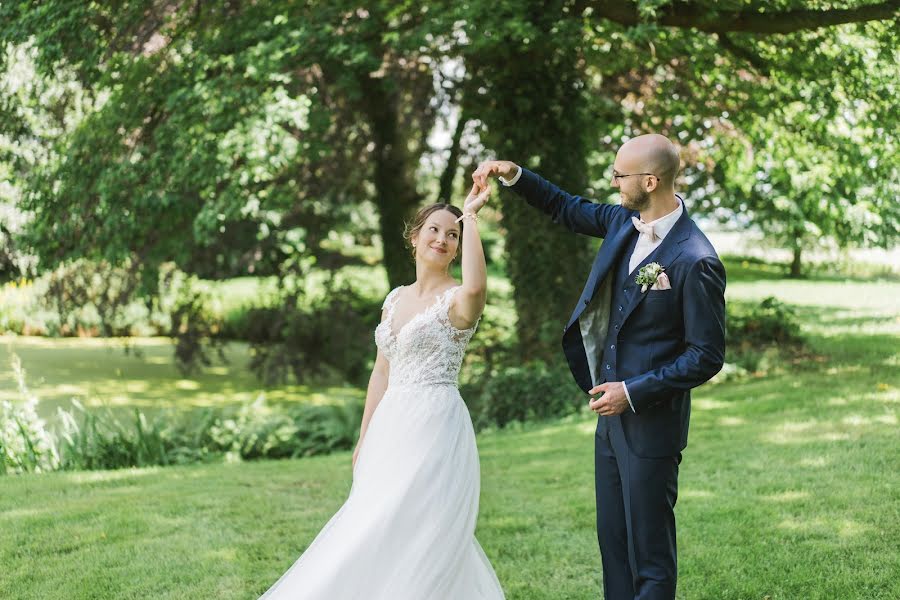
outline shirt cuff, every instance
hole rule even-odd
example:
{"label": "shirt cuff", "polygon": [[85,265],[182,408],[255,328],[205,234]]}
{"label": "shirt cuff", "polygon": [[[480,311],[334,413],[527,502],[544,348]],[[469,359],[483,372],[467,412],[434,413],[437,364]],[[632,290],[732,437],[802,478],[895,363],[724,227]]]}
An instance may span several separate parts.
{"label": "shirt cuff", "polygon": [[503,186],[508,187],[515,185],[521,176],[522,172],[522,167],[517,165],[517,173],[509,181],[502,177],[497,177]]}
{"label": "shirt cuff", "polygon": [[625,392],[626,398],[634,414],[635,413],[636,414],[630,395],[628,391],[627,387],[623,381],[622,385]]}

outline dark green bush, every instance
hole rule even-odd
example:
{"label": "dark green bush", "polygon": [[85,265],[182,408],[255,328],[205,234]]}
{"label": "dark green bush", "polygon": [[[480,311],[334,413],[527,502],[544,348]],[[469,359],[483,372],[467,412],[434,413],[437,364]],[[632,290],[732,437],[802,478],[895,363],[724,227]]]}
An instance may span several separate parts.
{"label": "dark green bush", "polygon": [[287,298],[280,307],[249,309],[244,322],[247,328],[238,334],[241,338],[250,340],[253,354],[250,366],[262,380],[270,384],[287,381],[291,375],[298,382],[308,381],[312,378],[338,379],[349,383],[364,384],[375,352],[373,332],[380,319],[382,303],[363,296],[351,287],[327,288],[325,294],[301,305],[296,299]]}
{"label": "dark green bush", "polygon": [[277,332],[272,331],[272,325],[281,317],[282,309],[274,306],[244,306],[238,309],[233,310],[224,316],[220,336],[226,339],[246,341],[257,344],[266,343],[277,336]]}
{"label": "dark green bush", "polygon": [[514,421],[544,420],[567,415],[578,411],[586,400],[575,384],[567,368],[563,365],[552,367],[541,361],[533,361],[520,366],[505,367],[484,378],[482,385],[466,385],[462,394],[469,404],[474,420],[478,429],[489,426],[503,427]]}
{"label": "dark green bush", "polygon": [[334,451],[352,449],[356,441],[362,416],[362,405],[354,403],[343,405],[302,405],[290,408],[285,412],[271,412],[263,405],[256,403],[243,407],[236,415],[216,421],[210,430],[213,450],[220,452],[229,452],[244,459],[275,458],[290,458],[330,453]]}
{"label": "dark green bush", "polygon": [[772,297],[767,297],[759,303],[739,302],[728,302],[726,337],[728,347],[759,348],[774,344],[798,344],[803,341],[799,322],[792,307]]}
{"label": "dark green bush", "polygon": [[795,352],[805,345],[799,321],[793,308],[773,297],[768,297],[758,303],[744,302],[729,302],[727,306],[726,345],[726,360],[752,372],[765,371],[778,365],[784,352]]}
{"label": "dark green bush", "polygon": [[175,349],[176,365],[182,373],[186,375],[212,364],[212,354],[215,353],[221,361],[225,361],[221,340],[218,334],[220,330],[220,320],[210,309],[210,295],[198,288],[196,280],[173,270],[163,275],[163,285],[169,290],[168,309],[170,323],[167,334],[175,340]]}

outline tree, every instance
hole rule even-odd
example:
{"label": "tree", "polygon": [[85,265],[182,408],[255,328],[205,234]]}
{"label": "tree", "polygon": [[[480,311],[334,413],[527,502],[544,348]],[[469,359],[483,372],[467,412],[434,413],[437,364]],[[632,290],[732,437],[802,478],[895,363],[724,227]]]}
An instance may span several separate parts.
{"label": "tree", "polygon": [[131,264],[142,294],[154,295],[160,265],[169,261],[204,277],[273,271],[282,276],[303,276],[296,256],[332,257],[322,245],[331,232],[351,230],[351,215],[372,202],[378,210],[385,262],[392,285],[407,282],[415,276],[401,235],[403,223],[421,201],[414,182],[415,167],[426,146],[418,132],[432,127],[432,76],[425,61],[393,55],[384,35],[404,20],[389,16],[386,2],[363,11],[348,3],[271,3],[251,5],[124,3],[71,8],[52,3],[0,5],[3,39],[35,53],[40,75],[51,84],[58,73],[71,73],[99,101],[68,134],[54,141],[55,159],[19,172],[22,207],[32,215],[22,239],[40,258],[40,270],[79,258]]}
{"label": "tree", "polygon": [[[529,3],[514,6],[444,3],[445,27],[462,22],[465,33],[456,49],[470,72],[468,82],[479,95],[472,113],[483,117],[485,140],[497,153],[535,168],[574,192],[603,193],[616,147],[628,137],[655,130],[685,144],[685,181],[692,193],[689,199],[690,210],[732,218],[736,213],[775,235],[788,212],[805,225],[821,221],[817,231],[837,237],[887,243],[896,238],[895,186],[885,184],[896,179],[896,143],[890,138],[863,151],[869,162],[856,151],[830,153],[833,169],[811,169],[803,187],[767,168],[773,161],[754,162],[745,173],[779,187],[777,197],[746,192],[747,177],[734,172],[736,139],[749,146],[762,141],[774,129],[801,140],[807,157],[844,136],[840,149],[849,150],[849,138],[836,125],[826,137],[811,135],[816,131],[791,126],[795,114],[819,111],[825,120],[839,118],[848,108],[882,124],[887,138],[897,127],[891,99],[895,97],[897,31],[881,21],[897,16],[898,2],[819,8],[787,8],[776,2],[732,3],[647,1],[639,2],[593,2]],[[536,322],[561,321],[573,303],[564,295],[578,284],[559,284],[580,278],[574,274],[557,278],[538,275],[579,263],[578,253],[562,243],[545,242],[532,217],[518,218],[519,203],[505,199],[502,207],[509,240],[522,240],[522,245],[509,247],[509,269],[515,285],[520,337],[525,355],[552,355],[553,349],[531,335]],[[815,195],[828,187],[829,173],[855,173],[841,188],[843,195],[826,210],[809,211],[823,204]],[[568,178],[553,166],[560,158],[582,178]],[[863,236],[849,221],[878,224]],[[874,69],[879,72],[877,86],[866,85]],[[878,165],[878,173],[869,176],[862,165]],[[788,211],[776,207],[786,200],[795,206]],[[843,101],[833,97],[838,85],[843,92]],[[574,269],[583,272],[586,261]],[[834,59],[846,54],[848,62]]]}
{"label": "tree", "polygon": [[[898,2],[846,2],[838,6],[762,1],[747,3],[564,0],[515,4],[434,2],[425,6],[383,1],[364,8],[343,1],[228,4],[125,2],[74,7],[57,2],[0,4],[0,32],[6,41],[35,47],[42,77],[69,69],[98,102],[72,131],[54,142],[53,160],[21,171],[22,205],[33,213],[25,240],[48,266],[75,256],[134,266],[150,295],[158,266],[168,261],[207,275],[258,266],[296,277],[315,260],[329,257],[322,244],[332,232],[354,232],[353,216],[375,209],[391,285],[409,281],[413,274],[400,234],[403,221],[424,197],[414,175],[442,103],[455,102],[462,117],[437,194],[450,197],[464,128],[470,122],[491,151],[535,169],[574,192],[605,198],[607,168],[624,138],[654,130],[684,142],[690,211],[748,218],[773,235],[817,232],[840,240],[891,243],[896,231],[895,113],[897,32],[884,21],[897,15]],[[556,357],[557,327],[571,309],[590,254],[588,244],[557,229],[505,192],[501,205],[523,357]],[[434,90],[435,68],[448,60],[461,63],[465,74]],[[830,207],[820,201],[825,192],[836,197]]]}
{"label": "tree", "polygon": [[[637,23],[633,4],[592,3],[608,19],[632,27],[633,38],[652,44],[654,65],[647,63],[642,87],[625,85],[626,93],[618,95],[633,108],[627,118],[636,131],[660,130],[692,142],[688,144],[686,182],[691,185],[694,208],[725,220],[749,221],[774,241],[793,250],[792,275],[800,275],[802,249],[823,242],[888,246],[897,240],[898,206],[891,199],[898,196],[896,118],[892,99],[896,94],[898,33],[887,20],[898,15],[898,1],[826,9],[783,9],[763,2],[742,10],[704,9],[703,3],[666,4],[651,11],[647,2],[644,23]],[[686,35],[679,29],[691,25],[711,35]]]}

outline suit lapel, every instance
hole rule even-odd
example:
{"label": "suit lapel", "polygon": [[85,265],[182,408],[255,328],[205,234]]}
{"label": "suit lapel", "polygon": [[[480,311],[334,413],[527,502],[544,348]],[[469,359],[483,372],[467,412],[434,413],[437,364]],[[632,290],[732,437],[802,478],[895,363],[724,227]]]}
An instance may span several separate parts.
{"label": "suit lapel", "polygon": [[668,268],[682,252],[682,244],[691,236],[691,220],[685,208],[675,225],[656,250],[641,262],[635,272],[629,275],[628,285],[637,288],[631,295],[631,300],[626,307],[622,319],[623,323],[648,294],[648,292],[641,292],[635,281],[636,273],[642,266],[651,262],[658,262],[663,268]]}
{"label": "suit lapel", "polygon": [[585,309],[588,303],[594,296],[600,284],[609,274],[612,267],[619,258],[631,239],[637,235],[637,231],[629,221],[624,225],[612,236],[606,239],[597,254],[580,300],[567,325],[567,330],[577,320]]}

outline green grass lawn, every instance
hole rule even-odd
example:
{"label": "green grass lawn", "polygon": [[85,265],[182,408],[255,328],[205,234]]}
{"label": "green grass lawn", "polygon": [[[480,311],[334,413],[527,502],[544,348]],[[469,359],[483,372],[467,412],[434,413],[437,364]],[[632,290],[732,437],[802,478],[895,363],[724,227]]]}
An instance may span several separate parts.
{"label": "green grass lawn", "polygon": [[[900,597],[900,437],[900,282],[791,281],[753,277],[751,265],[728,286],[728,299],[760,299],[771,294],[797,306],[815,355],[786,372],[740,382],[704,386],[695,392],[690,441],[682,462],[677,510],[679,531],[679,599],[894,599]],[[342,503],[350,487],[350,455],[344,454],[288,461],[0,477],[0,599],[156,598],[255,598],[282,574]],[[482,434],[478,440],[482,462],[482,504],[477,533],[510,599],[596,599],[600,589],[600,563],[596,544],[593,489],[593,419],[586,414],[570,420]],[[168,402],[215,402],[237,389],[256,389],[236,371],[211,376],[197,390],[163,369],[169,351],[160,349],[155,372],[146,360],[131,373],[103,346],[82,366],[69,364],[91,348],[74,343],[58,358],[57,375],[45,369],[46,386],[77,385],[119,365],[125,381],[148,384],[127,397]],[[52,351],[17,347],[25,366],[46,364]],[[120,381],[109,377],[98,390],[113,389]],[[323,402],[332,394],[354,392],[339,388],[323,392]],[[286,395],[300,399],[304,390],[287,390]]]}
{"label": "green grass lawn", "polygon": [[[835,598],[886,599],[900,596],[900,558],[895,547],[900,535],[897,435],[899,395],[897,369],[861,363],[874,355],[889,356],[895,349],[890,337],[865,336],[846,341],[844,357],[825,368],[812,367],[790,376],[708,387],[697,392],[690,444],[682,464],[679,502],[680,598]],[[0,565],[0,598],[253,598],[284,571],[345,499],[350,483],[349,454],[343,453],[326,457],[289,461],[0,478]],[[480,436],[483,488],[478,535],[511,599],[590,598],[599,591],[599,561],[595,542],[592,479],[592,418],[582,417],[571,421]]]}
{"label": "green grass lawn", "polygon": [[[175,366],[171,341],[165,338],[133,338],[118,340],[95,338],[81,339],[77,338],[55,339],[32,337],[0,336],[0,400],[21,401],[14,373],[9,367],[11,351],[19,356],[26,371],[27,386],[39,398],[38,415],[52,421],[58,406],[69,408],[73,397],[87,407],[107,407],[115,414],[128,418],[136,408],[150,415],[160,410],[185,410],[253,401],[262,393],[270,403],[337,403],[347,399],[364,397],[364,391],[344,386],[296,385],[263,386],[248,369],[249,351],[245,343],[228,343],[225,350],[227,362],[216,361],[196,374],[185,376]],[[126,343],[137,352],[125,353]]]}

